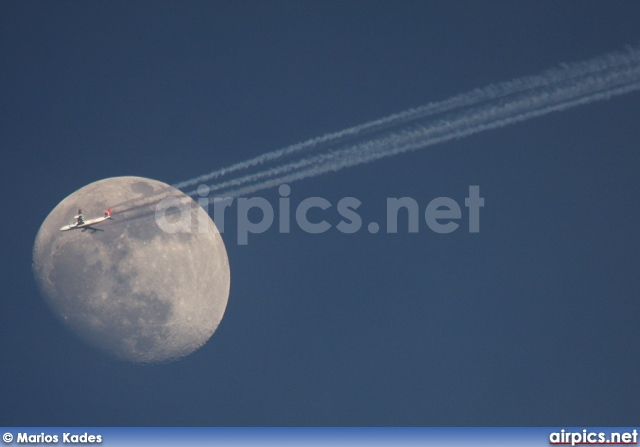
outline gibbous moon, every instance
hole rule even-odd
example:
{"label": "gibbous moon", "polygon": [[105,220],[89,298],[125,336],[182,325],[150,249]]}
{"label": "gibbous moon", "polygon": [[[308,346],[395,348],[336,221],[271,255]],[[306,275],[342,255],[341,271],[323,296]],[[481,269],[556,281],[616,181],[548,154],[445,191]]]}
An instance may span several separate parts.
{"label": "gibbous moon", "polygon": [[[204,344],[216,330],[223,316],[227,304],[230,285],[230,270],[225,246],[215,225],[206,212],[187,195],[164,183],[140,177],[114,177],[94,182],[73,193],[57,205],[44,221],[36,237],[33,252],[33,270],[38,285],[47,303],[64,324],[88,343],[123,360],[140,363],[171,361],[190,354]],[[60,231],[61,227],[73,223],[80,207],[86,220],[103,216],[106,209],[112,208],[112,218],[95,225],[96,230],[80,230]]]}

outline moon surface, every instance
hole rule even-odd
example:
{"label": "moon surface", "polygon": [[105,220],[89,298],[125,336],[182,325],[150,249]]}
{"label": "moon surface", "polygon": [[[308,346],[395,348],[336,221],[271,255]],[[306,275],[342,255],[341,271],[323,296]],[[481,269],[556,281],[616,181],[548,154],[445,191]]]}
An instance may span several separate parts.
{"label": "moon surface", "polygon": [[[186,194],[164,183],[140,177],[114,177],[91,183],[70,195],[57,205],[44,221],[36,237],[33,252],[33,271],[39,287],[47,303],[64,324],[88,343],[121,359],[137,363],[166,362],[188,355],[203,345],[217,329],[226,308],[230,285],[230,271],[226,249],[218,230],[208,214]],[[101,217],[107,208],[112,208],[112,218],[95,226],[101,231],[82,230],[60,231],[61,226],[72,224],[79,208],[83,210],[85,220]]]}

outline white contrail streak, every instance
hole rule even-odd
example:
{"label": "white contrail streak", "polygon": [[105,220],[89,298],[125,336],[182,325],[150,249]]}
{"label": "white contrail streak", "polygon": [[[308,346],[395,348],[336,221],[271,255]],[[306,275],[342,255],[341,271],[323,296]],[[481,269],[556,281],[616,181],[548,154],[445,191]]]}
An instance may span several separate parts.
{"label": "white contrail streak", "polygon": [[[271,152],[247,161],[174,185],[178,187],[188,186],[281,159],[282,164],[208,186],[216,197],[237,197],[282,184],[318,175],[405,152],[464,137],[487,130],[499,128],[532,118],[624,94],[640,89],[640,48],[628,48],[626,52],[608,54],[597,58],[551,70],[536,76],[530,76],[472,91],[441,102],[427,105]],[[196,195],[196,190],[187,194]]]}
{"label": "white contrail streak", "polygon": [[[193,185],[224,176],[236,171],[243,170],[294,154],[298,152],[311,150],[323,144],[334,146],[357,136],[381,131],[399,124],[416,120],[440,113],[471,105],[531,88],[542,81],[547,83],[547,79],[525,78],[487,87],[456,96],[440,102],[428,104],[417,108],[411,109],[337,132],[331,133],[289,146],[285,148],[269,152],[253,158],[174,185],[177,188]],[[577,66],[575,72],[580,71]],[[549,76],[554,76],[550,71]]]}

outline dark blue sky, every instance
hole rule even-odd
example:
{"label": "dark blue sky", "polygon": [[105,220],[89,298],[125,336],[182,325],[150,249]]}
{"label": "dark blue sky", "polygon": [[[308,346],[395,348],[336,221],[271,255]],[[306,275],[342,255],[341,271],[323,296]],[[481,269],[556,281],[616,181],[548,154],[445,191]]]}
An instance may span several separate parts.
{"label": "dark blue sky", "polygon": [[[640,93],[634,93],[441,145],[292,184],[292,204],[314,195],[336,202],[349,195],[361,200],[363,221],[383,220],[386,197],[413,196],[423,209],[435,197],[448,195],[462,204],[470,185],[478,185],[485,201],[479,234],[468,234],[466,223],[449,235],[434,234],[423,224],[418,234],[355,233],[278,234],[275,228],[238,247],[233,233],[225,233],[232,280],[229,304],[220,328],[205,346],[184,360],[166,365],[137,366],[117,361],[89,348],[59,324],[40,297],[31,272],[31,249],[40,224],[59,202],[81,186],[106,177],[137,174],[172,184],[294,143],[497,82],[539,72],[560,63],[588,59],[640,41],[639,1],[279,2],[38,2],[4,1],[0,3],[0,127],[2,206],[0,398],[0,424],[18,425],[634,425],[640,412],[638,232]],[[261,194],[276,204],[277,191]]]}

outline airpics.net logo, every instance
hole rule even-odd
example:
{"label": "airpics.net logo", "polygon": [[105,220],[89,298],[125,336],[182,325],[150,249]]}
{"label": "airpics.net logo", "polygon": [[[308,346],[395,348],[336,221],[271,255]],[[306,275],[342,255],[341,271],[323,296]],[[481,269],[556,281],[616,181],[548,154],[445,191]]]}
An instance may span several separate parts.
{"label": "airpics.net logo", "polygon": [[630,430],[625,432],[613,431],[608,432],[602,431],[596,431],[584,429],[580,431],[574,431],[562,429],[562,430],[550,433],[549,436],[549,445],[569,445],[573,446],[580,445],[638,445],[638,433],[637,429]]}
{"label": "airpics.net logo", "polygon": [[[205,185],[200,185],[197,190],[199,206],[212,217],[219,231],[225,233],[225,219],[236,207],[237,244],[242,245],[248,244],[250,234],[262,234],[277,224],[278,233],[290,233],[294,224],[306,234],[322,234],[334,229],[343,234],[353,234],[362,230],[364,225],[362,216],[358,211],[364,203],[355,197],[343,197],[335,204],[323,197],[313,196],[294,202],[291,198],[291,187],[287,184],[281,184],[278,189],[279,197],[275,207],[264,197],[236,198],[209,198],[209,188]],[[386,199],[386,219],[383,233],[392,234],[401,232],[418,233],[425,224],[430,231],[440,234],[450,234],[466,224],[469,233],[480,233],[480,210],[485,204],[478,185],[469,185],[468,195],[459,201],[450,197],[437,197],[429,201],[422,212],[418,201],[410,197],[395,197]],[[208,229],[206,215],[199,216],[196,223],[192,221],[191,209],[174,196],[157,202],[155,213],[155,219],[158,226],[167,233],[188,233],[195,231],[206,233]],[[372,220],[366,226],[366,231],[375,235],[381,231],[381,225]],[[329,223],[329,215],[337,219],[336,223]],[[399,221],[403,221],[402,229]]]}

